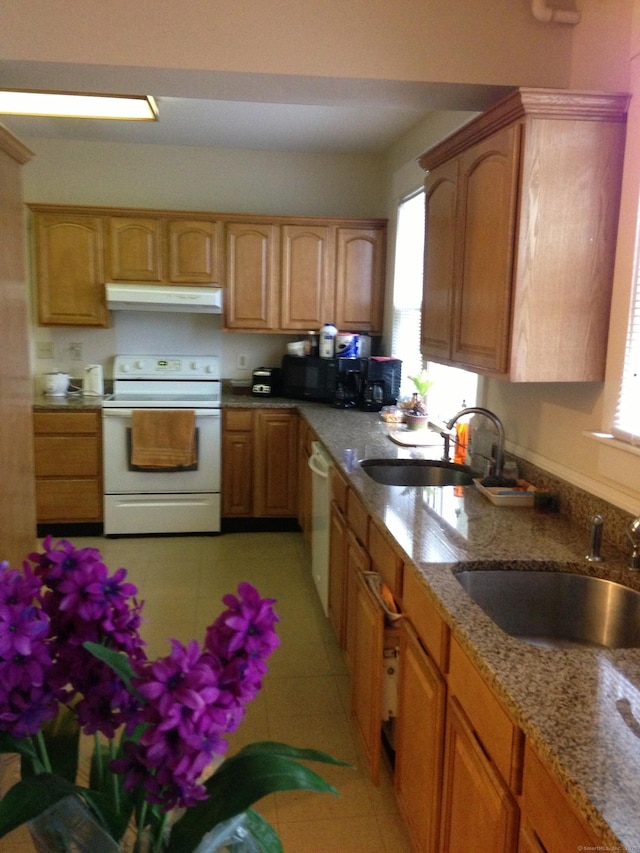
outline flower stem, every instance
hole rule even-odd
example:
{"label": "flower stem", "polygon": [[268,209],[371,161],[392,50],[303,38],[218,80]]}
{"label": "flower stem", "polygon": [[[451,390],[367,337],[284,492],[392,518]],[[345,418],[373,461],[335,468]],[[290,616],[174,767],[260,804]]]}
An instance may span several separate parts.
{"label": "flower stem", "polygon": [[[118,777],[116,773],[111,772],[111,776],[113,787],[113,792],[114,804],[117,812],[119,813],[120,809],[120,794],[118,781]],[[110,758],[113,759],[116,757],[116,747],[114,739],[110,737],[109,742],[109,748]]]}
{"label": "flower stem", "polygon": [[97,772],[99,789],[102,790],[103,784],[104,770],[102,758],[102,754],[97,731],[94,735],[94,752],[96,772]]}
{"label": "flower stem", "polygon": [[42,763],[44,767],[46,772],[53,773],[48,752],[42,731],[38,731],[37,736],[37,744],[39,749],[40,757]]}

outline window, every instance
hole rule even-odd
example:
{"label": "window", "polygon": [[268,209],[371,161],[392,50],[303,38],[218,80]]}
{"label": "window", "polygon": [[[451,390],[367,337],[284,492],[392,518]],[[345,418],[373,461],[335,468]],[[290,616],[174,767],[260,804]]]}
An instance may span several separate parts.
{"label": "window", "polygon": [[639,231],[636,237],[636,246],[634,279],[635,285],[632,296],[630,309],[623,369],[612,431],[614,437],[634,445],[640,445],[640,286],[640,266]]}
{"label": "window", "polygon": [[[421,371],[424,365],[420,345],[424,250],[424,192],[420,190],[402,199],[398,209],[393,296],[392,355],[402,360],[402,374],[401,395],[410,395],[415,388],[408,377]],[[427,396],[428,410],[433,420],[444,423],[461,408],[463,401],[470,406],[477,404],[478,376],[468,371],[430,362],[426,366],[430,378],[434,383]]]}
{"label": "window", "polygon": [[420,191],[402,200],[399,206],[397,223],[393,302],[392,355],[402,361],[402,374],[401,395],[409,395],[413,387],[408,377],[419,373],[423,365],[420,347],[424,231],[424,192]]}

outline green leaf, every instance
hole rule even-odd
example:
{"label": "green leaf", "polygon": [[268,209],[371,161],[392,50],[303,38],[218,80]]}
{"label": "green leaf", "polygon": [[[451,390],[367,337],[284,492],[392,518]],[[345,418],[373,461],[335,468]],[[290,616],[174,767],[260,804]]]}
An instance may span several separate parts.
{"label": "green leaf", "polygon": [[39,761],[39,758],[33,742],[32,738],[28,737],[22,738],[16,738],[10,735],[6,732],[0,732],[0,753],[13,753],[18,754],[30,760],[33,764],[38,766],[38,772],[44,772],[44,768]]}
{"label": "green leaf", "polygon": [[245,811],[255,802],[272,792],[299,789],[337,794],[335,789],[309,768],[292,760],[297,758],[347,766],[342,762],[316,750],[299,749],[280,743],[263,742],[249,746],[224,761],[205,784],[210,798],[187,811],[173,827],[167,853],[182,853],[186,850],[193,849],[204,835],[219,823]]}
{"label": "green leaf", "polygon": [[15,784],[0,801],[0,838],[24,823],[38,816],[52,805],[68,795],[77,793],[76,787],[65,779],[51,774],[42,773],[34,776],[30,776]]}
{"label": "green leaf", "polygon": [[66,706],[61,705],[56,717],[45,724],[42,728],[42,732],[53,773],[72,783],[76,782],[79,756],[80,729],[75,713]]}
{"label": "green leaf", "polygon": [[323,752],[313,749],[295,747],[285,743],[273,741],[262,741],[249,744],[242,748],[236,755],[251,755],[256,754],[277,755],[297,759],[324,763],[352,768],[349,763],[339,760]]}
{"label": "green leaf", "polygon": [[84,799],[99,823],[118,843],[122,839],[128,825],[133,811],[133,801],[129,795],[122,793],[117,803],[110,791],[97,791],[84,788],[81,789]]}
{"label": "green leaf", "polygon": [[132,684],[132,679],[135,675],[129,659],[126,654],[107,648],[99,644],[86,641],[82,646],[97,658],[105,663],[120,677],[131,694],[138,695]]}

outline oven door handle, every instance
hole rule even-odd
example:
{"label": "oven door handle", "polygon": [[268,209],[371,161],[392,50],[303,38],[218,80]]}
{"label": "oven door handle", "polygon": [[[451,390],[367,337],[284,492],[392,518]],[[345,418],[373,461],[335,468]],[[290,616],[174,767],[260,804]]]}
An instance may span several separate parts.
{"label": "oven door handle", "polygon": [[[134,409],[108,408],[103,408],[102,413],[103,417],[109,417],[130,418]],[[195,408],[194,410],[197,418],[207,417],[220,418],[221,416],[221,409],[205,409]],[[156,408],[148,408],[144,410],[158,411],[156,410],[171,411],[160,406]]]}

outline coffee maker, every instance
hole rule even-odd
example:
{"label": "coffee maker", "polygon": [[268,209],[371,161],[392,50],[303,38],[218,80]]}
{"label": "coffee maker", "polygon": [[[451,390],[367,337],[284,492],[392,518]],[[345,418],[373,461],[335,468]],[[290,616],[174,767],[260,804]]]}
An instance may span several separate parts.
{"label": "coffee maker", "polygon": [[365,379],[362,384],[362,391],[360,403],[360,409],[364,411],[379,412],[383,408],[384,392],[384,385],[382,381],[376,380]]}
{"label": "coffee maker", "polygon": [[[362,406],[366,405],[367,396],[371,403],[377,402],[381,392],[381,406],[396,404],[400,391],[402,360],[388,357],[371,357],[362,360],[364,377]],[[374,408],[364,410],[375,411],[380,411]]]}
{"label": "coffee maker", "polygon": [[335,390],[332,405],[336,408],[347,409],[356,407],[360,404],[362,384],[362,359],[356,358],[336,358],[337,366]]}

